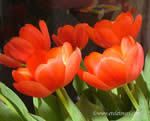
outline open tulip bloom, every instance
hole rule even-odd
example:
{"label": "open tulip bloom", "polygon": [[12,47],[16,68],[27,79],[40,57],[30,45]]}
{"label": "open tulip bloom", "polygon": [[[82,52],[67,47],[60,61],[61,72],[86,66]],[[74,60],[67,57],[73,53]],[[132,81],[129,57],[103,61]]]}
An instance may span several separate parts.
{"label": "open tulip bloom", "polygon": [[57,37],[54,33],[52,36],[53,39],[58,46],[64,44],[62,43],[67,42],[71,43],[72,47],[73,45],[73,48],[79,47],[80,48],[84,48],[88,42],[88,37],[87,28],[89,27],[88,24],[84,23],[79,23],[81,24],[78,24],[74,27],[73,27],[70,25],[66,25],[63,27],[59,27],[58,29],[58,33]]}
{"label": "open tulip bloom", "polygon": [[9,67],[14,68],[19,67],[23,64],[25,64],[28,57],[34,53],[37,49],[48,50],[50,47],[50,39],[47,26],[45,22],[42,19],[40,22],[39,20],[40,32],[37,28],[30,24],[26,24],[25,26],[20,29],[19,33],[19,37],[13,37],[4,47],[4,54],[0,54],[0,63],[1,63]]}
{"label": "open tulip bloom", "polygon": [[78,74],[81,78],[83,80],[88,83],[88,84],[100,89],[105,90],[109,90],[118,87],[134,80],[138,77],[142,70],[144,62],[144,53],[142,48],[140,44],[134,41],[134,40],[131,36],[127,36],[127,37],[122,38],[121,45],[119,46],[114,46],[105,50],[103,54],[101,54],[97,52],[92,52],[89,56],[85,57],[84,61],[86,69],[88,70],[88,72],[81,70],[78,73]]}
{"label": "open tulip bloom", "polygon": [[88,32],[91,39],[98,45],[104,48],[108,48],[114,45],[120,45],[121,41],[124,36],[128,36],[129,35],[133,37],[135,39],[140,29],[141,25],[142,19],[141,15],[138,15],[135,20],[134,22],[134,20],[131,13],[129,12],[125,13],[122,13],[117,17],[115,21],[104,20],[97,22],[94,26],[94,28],[90,27],[88,28]]}
{"label": "open tulip bloom", "polygon": [[[36,115],[32,115],[29,113],[24,105],[16,95],[0,82],[0,107],[0,121],[3,121],[6,117],[4,113],[12,111],[8,116],[10,120],[12,117],[14,121],[67,121],[100,121],[102,120],[107,121],[115,119],[115,121],[122,121],[121,117],[125,120],[129,118],[125,115],[117,116],[109,115],[109,112],[129,112],[133,111],[132,117],[133,117],[132,121],[137,121],[137,114],[139,110],[143,112],[149,112],[149,104],[147,101],[149,98],[150,86],[148,85],[150,80],[149,72],[150,64],[150,52],[146,57],[144,70],[142,71],[144,63],[144,52],[141,44],[135,41],[141,25],[142,19],[141,15],[138,15],[134,21],[131,14],[129,12],[125,13],[121,13],[115,21],[103,20],[100,21],[95,24],[94,28],[90,27],[87,23],[76,24],[74,28],[70,25],[66,25],[58,28],[57,35],[53,34],[52,38],[58,47],[51,47],[51,42],[46,23],[42,20],[39,21],[39,26],[40,30],[32,25],[28,24],[21,28],[19,32],[19,36],[11,39],[4,47],[4,54],[0,54],[0,62],[8,67],[13,68],[12,72],[12,76],[14,80],[13,85],[16,90],[25,95],[33,97],[33,103],[36,110]],[[82,55],[81,50],[87,45],[89,38],[97,44],[105,49],[103,53],[96,52],[92,52],[82,60]],[[70,98],[65,88],[68,84],[72,84],[75,91],[79,98],[76,101],[76,105]],[[149,121],[144,118],[145,114],[140,121]],[[145,116],[150,119],[149,115]],[[5,105],[9,106],[6,109]],[[144,106],[144,109],[140,108]]]}
{"label": "open tulip bloom", "polygon": [[[74,51],[69,43],[63,43],[65,44],[61,47],[58,47],[50,49],[48,52],[40,50],[41,51],[38,51],[30,57],[27,61],[27,68],[19,68],[16,70],[15,70],[12,72],[14,80],[17,81],[14,83],[14,87],[19,91],[30,96],[39,97],[44,97],[49,95],[57,89],[65,86],[69,83],[70,83],[73,78],[77,72],[80,66],[81,58],[81,53],[79,49],[78,48]],[[57,77],[56,75],[57,73]]]}

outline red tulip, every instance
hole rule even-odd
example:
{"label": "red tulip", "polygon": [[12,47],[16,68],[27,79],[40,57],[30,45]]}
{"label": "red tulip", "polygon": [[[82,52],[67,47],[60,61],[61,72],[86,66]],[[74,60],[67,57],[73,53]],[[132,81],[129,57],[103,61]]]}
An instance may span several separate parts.
{"label": "red tulip", "polygon": [[106,49],[103,54],[98,53],[96,52],[92,52],[89,56],[85,57],[85,60],[84,60],[86,68],[87,68],[88,72],[82,71],[84,70],[79,70],[78,74],[80,78],[86,82],[90,85],[103,90],[109,90],[115,88],[132,81],[136,79],[139,75],[143,67],[144,61],[144,56],[143,49],[139,43],[135,42],[131,36],[129,36],[123,38],[120,46],[114,46],[111,48]]}
{"label": "red tulip", "polygon": [[53,34],[52,37],[52,38],[58,46],[62,45],[64,42],[68,42],[72,44],[73,48],[79,47],[80,48],[84,48],[86,45],[88,41],[88,34],[86,30],[87,30],[88,24],[84,23],[80,24],[78,24],[74,27],[73,27],[70,25],[66,25],[63,27],[59,27],[58,30],[58,35]]}
{"label": "red tulip", "polygon": [[48,50],[50,47],[50,39],[47,26],[45,22],[41,20],[42,21],[39,21],[40,30],[37,29],[37,28],[30,24],[28,24],[21,28],[19,32],[19,37],[15,37],[10,40],[4,47],[4,54],[0,54],[0,63],[1,63],[9,67],[13,67],[14,68],[18,67],[22,64],[26,63],[27,58],[35,52],[35,50],[40,49],[44,50]]}
{"label": "red tulip", "polygon": [[70,83],[73,78],[79,69],[81,60],[81,54],[80,49],[77,48],[75,51],[73,51],[72,46],[68,43],[67,42],[62,45],[64,46],[52,48],[51,50],[47,51],[41,51],[43,50],[38,51],[31,56],[27,61],[27,68],[20,68],[12,72],[14,80],[15,80],[14,87],[19,91],[24,94],[31,96],[38,97],[43,97],[47,96],[53,92],[58,88],[64,87],[65,86],[69,83]]}
{"label": "red tulip", "polygon": [[126,36],[130,35],[135,39],[139,31],[141,25],[142,19],[141,15],[138,15],[134,21],[132,16],[131,13],[127,12],[128,13],[121,13],[117,18],[115,21],[104,20],[100,21],[95,24],[94,28],[90,27],[89,26],[88,32],[91,39],[98,45],[102,47],[107,48],[112,47],[114,45],[118,45],[120,44],[123,37]]}

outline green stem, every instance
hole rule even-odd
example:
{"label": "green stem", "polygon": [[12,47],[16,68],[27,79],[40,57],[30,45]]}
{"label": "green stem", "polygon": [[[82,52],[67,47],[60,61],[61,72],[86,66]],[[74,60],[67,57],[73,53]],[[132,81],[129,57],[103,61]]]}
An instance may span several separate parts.
{"label": "green stem", "polygon": [[4,96],[0,94],[0,100],[1,100],[13,111],[18,115],[19,115],[17,111],[14,107]]}
{"label": "green stem", "polygon": [[[56,92],[57,95],[66,109],[66,110],[70,116],[73,121],[87,121],[85,119],[79,110],[76,106],[72,101],[68,95],[65,89],[63,88],[59,88],[61,89],[57,89]],[[75,113],[79,115],[75,116]]]}
{"label": "green stem", "polygon": [[131,91],[134,92],[135,91],[135,87],[133,82],[132,82],[130,83],[129,84],[130,88],[131,86]]}
{"label": "green stem", "polygon": [[123,87],[131,101],[136,110],[137,110],[139,106],[136,100],[132,94],[130,90],[127,85],[124,85]]}

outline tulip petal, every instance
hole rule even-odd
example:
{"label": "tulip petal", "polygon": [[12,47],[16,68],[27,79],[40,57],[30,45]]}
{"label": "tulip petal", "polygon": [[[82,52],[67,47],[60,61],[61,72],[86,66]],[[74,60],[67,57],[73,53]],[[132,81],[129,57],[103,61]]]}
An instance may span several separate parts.
{"label": "tulip petal", "polygon": [[117,58],[121,60],[123,60],[121,48],[120,50],[120,46],[114,46],[112,47],[107,49],[103,52],[103,56],[106,57],[112,57]]}
{"label": "tulip petal", "polygon": [[46,21],[40,20],[39,23],[40,29],[44,38],[43,45],[43,46],[47,51],[50,47],[51,45],[50,41],[51,43],[50,38],[47,26],[45,22]]}
{"label": "tulip petal", "polygon": [[31,43],[34,47],[34,48],[39,49],[45,49],[45,44],[44,40],[45,42],[44,38],[41,33],[37,28],[32,25],[28,24],[25,25],[25,26],[21,28],[19,32],[19,36],[24,39]]}
{"label": "tulip petal", "polygon": [[62,47],[62,54],[61,52],[63,59],[64,63],[67,63],[68,59],[69,59],[71,54],[72,54],[73,50],[73,49],[70,43],[66,42],[65,42]]}
{"label": "tulip petal", "polygon": [[59,39],[63,41],[62,43],[67,42],[71,43],[73,46],[75,43],[75,42],[73,38],[73,34],[74,28],[70,25],[66,25],[63,27],[59,27],[58,32]]}
{"label": "tulip petal", "polygon": [[38,82],[45,86],[46,87],[50,90],[56,90],[58,88],[63,87],[65,76],[65,66],[61,58],[57,58],[55,59],[50,59],[48,62],[48,64],[41,64],[36,70],[35,74],[35,78],[37,81]]}
{"label": "tulip petal", "polygon": [[104,83],[108,85],[110,85],[115,88],[116,87],[120,86],[120,85],[125,83],[126,81],[126,66],[124,62],[125,61],[123,61],[118,58],[113,57],[109,56],[111,57],[103,57],[100,62],[99,65],[98,64],[96,68],[95,66],[95,74],[99,79],[103,80]]}
{"label": "tulip petal", "polygon": [[79,48],[77,48],[72,54],[68,60],[66,64],[65,79],[65,81],[64,86],[68,84],[73,78],[78,71],[80,67],[81,59],[81,52]]}
{"label": "tulip petal", "polygon": [[63,42],[57,35],[53,34],[52,37],[53,40],[57,46],[59,46],[63,45]]}
{"label": "tulip petal", "polygon": [[124,57],[126,57],[131,49],[135,46],[135,42],[133,38],[130,36],[126,36],[128,37],[125,37],[122,39],[121,46],[122,53]]}
{"label": "tulip petal", "polygon": [[10,40],[11,41],[7,43],[4,48],[4,53],[9,56],[16,59],[21,61],[26,62],[27,58],[34,52],[34,49],[32,45],[27,41],[19,37],[14,37],[14,38]]}
{"label": "tulip petal", "polygon": [[77,47],[82,48],[84,48],[86,45],[88,41],[88,35],[87,30],[88,24],[84,23],[82,24],[77,24],[74,29],[74,39],[76,42],[75,46],[74,44],[73,47],[73,48]]}
{"label": "tulip petal", "polygon": [[98,45],[105,48],[110,46],[109,42],[108,44],[105,40],[103,40],[102,36],[100,36],[99,32],[95,29],[91,28],[93,27],[88,27],[87,31],[89,36],[91,39],[92,41],[93,39],[93,43],[94,42]]}
{"label": "tulip petal", "polygon": [[89,54],[91,55],[86,56],[84,60],[84,62],[85,66],[88,71],[89,72],[93,74],[94,74],[94,69],[98,64],[99,63],[101,58],[102,58],[102,55],[101,54],[96,52],[92,52],[92,53]]}
{"label": "tulip petal", "polygon": [[95,29],[99,30],[101,28],[106,28],[111,29],[112,27],[113,22],[112,22],[108,20],[104,20],[97,22],[94,26]]}
{"label": "tulip petal", "polygon": [[104,83],[102,83],[104,82],[100,80],[95,76],[91,74],[80,69],[78,72],[79,77],[84,81],[88,83],[88,84],[93,86],[94,87],[99,88],[97,89],[108,90],[112,89],[112,87],[107,85]]}
{"label": "tulip petal", "polygon": [[20,92],[26,95],[32,96],[35,97],[45,97],[51,94],[53,92],[49,90],[40,84],[36,82],[32,81],[21,81],[17,83],[15,83],[13,84],[16,89]]}
{"label": "tulip petal", "polygon": [[0,54],[0,63],[1,63],[7,66],[12,68],[16,68],[21,66],[21,63],[19,61],[15,60],[12,58],[6,55],[2,54]]}
{"label": "tulip petal", "polygon": [[132,31],[130,31],[132,28],[133,22],[133,18],[131,14],[132,13],[126,12],[128,13],[123,13],[119,15],[113,24],[113,25],[112,29],[115,34],[117,35],[121,42],[122,37],[129,35],[132,35]]}
{"label": "tulip petal", "polygon": [[136,45],[132,50],[129,51],[127,56],[125,60],[127,68],[127,82],[133,81],[134,80],[138,77],[143,67],[144,63],[144,54],[143,49],[140,44],[137,43],[137,47]]}
{"label": "tulip petal", "polygon": [[36,68],[41,64],[43,64],[47,63],[48,58],[47,57],[47,51],[37,50],[27,61],[27,66],[31,74],[34,75],[35,73]]}
{"label": "tulip petal", "polygon": [[28,70],[27,68],[19,68],[16,70],[12,71],[12,75],[14,80],[17,82],[24,81],[29,80],[27,81],[32,81],[33,79],[33,78],[31,74]]}
{"label": "tulip petal", "polygon": [[132,23],[133,23],[133,18],[131,13],[129,12],[125,12],[127,13],[122,13],[116,18],[115,22],[119,22],[124,23],[126,21]]}
{"label": "tulip petal", "polygon": [[104,48],[108,48],[112,46],[113,45],[119,45],[121,41],[117,36],[111,29],[106,28],[102,28],[98,30],[98,31],[100,35],[98,36],[102,36],[101,37],[105,43],[107,43],[108,46]]}
{"label": "tulip petal", "polygon": [[[107,48],[112,46],[113,45],[121,44],[120,43],[118,36],[115,32],[114,30],[113,32],[113,29],[114,23],[108,20],[103,20],[101,21],[96,23],[94,27],[99,33],[99,36],[101,36],[101,40],[98,41],[100,41],[99,44],[100,46],[100,43],[104,43],[108,45],[107,46],[103,46],[101,47]],[[117,31],[118,30],[118,28],[120,33],[120,29],[118,27]]]}
{"label": "tulip petal", "polygon": [[130,32],[133,37],[136,38],[137,35],[140,29],[142,21],[142,16],[140,15],[138,15],[135,20],[132,27],[131,32]]}
{"label": "tulip petal", "polygon": [[55,48],[51,48],[48,52],[47,57],[49,59],[55,58],[59,56],[60,57],[62,53],[62,48],[60,47],[53,47]]}

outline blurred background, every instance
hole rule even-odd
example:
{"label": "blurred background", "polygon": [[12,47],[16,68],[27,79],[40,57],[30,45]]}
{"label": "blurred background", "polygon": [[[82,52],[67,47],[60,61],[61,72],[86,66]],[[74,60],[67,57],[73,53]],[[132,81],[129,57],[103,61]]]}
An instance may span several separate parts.
{"label": "blurred background", "polygon": [[[85,22],[92,26],[99,20],[104,19],[114,20],[119,13],[129,11],[135,16],[140,13],[143,18],[141,30],[137,39],[143,45],[145,53],[150,47],[150,0],[0,0],[0,52],[3,52],[3,47],[12,37],[17,36],[20,28],[26,24],[32,24],[38,27],[38,23],[40,19],[45,20],[48,26],[49,31],[50,35],[57,32],[57,28],[67,24],[74,25],[81,22]],[[11,69],[4,66],[0,64],[0,80],[8,86],[13,90],[20,96],[27,106],[30,112],[33,112],[33,109],[31,109],[32,103],[32,98],[27,96],[22,95],[15,90],[12,85],[13,81],[11,74]],[[91,41],[89,41],[88,45],[83,51],[83,56],[88,55],[89,52],[94,51],[98,51],[102,53],[103,49],[97,46]],[[74,101],[76,101],[76,95],[71,87],[72,86],[66,86],[68,92]],[[52,43],[52,47],[56,44]]]}

